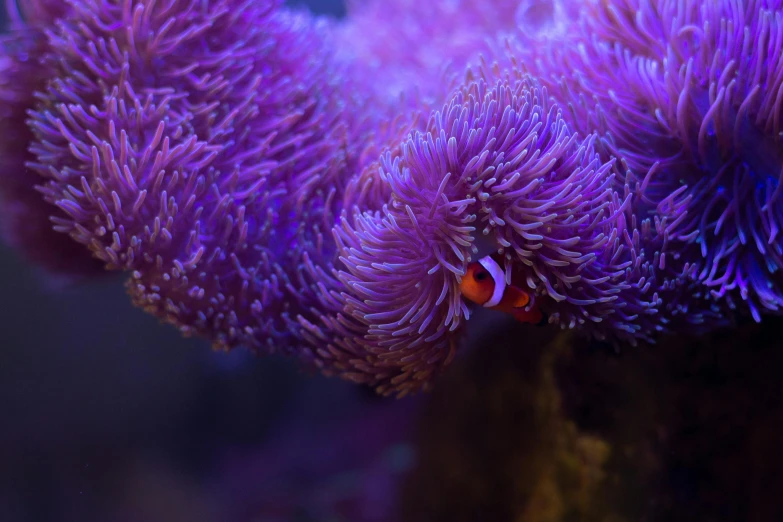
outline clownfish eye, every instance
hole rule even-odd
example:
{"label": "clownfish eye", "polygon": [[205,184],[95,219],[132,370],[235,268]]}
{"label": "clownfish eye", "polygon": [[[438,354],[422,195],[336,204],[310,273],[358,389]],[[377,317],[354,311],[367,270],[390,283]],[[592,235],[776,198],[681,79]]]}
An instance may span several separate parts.
{"label": "clownfish eye", "polygon": [[489,275],[489,273],[485,271],[481,270],[482,271],[477,271],[474,275],[474,279],[478,281],[482,281],[487,279]]}

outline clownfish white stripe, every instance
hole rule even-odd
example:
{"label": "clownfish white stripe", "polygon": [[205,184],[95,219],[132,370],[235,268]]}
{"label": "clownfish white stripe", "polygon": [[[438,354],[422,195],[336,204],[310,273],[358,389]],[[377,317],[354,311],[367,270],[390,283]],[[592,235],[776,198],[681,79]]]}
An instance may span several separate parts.
{"label": "clownfish white stripe", "polygon": [[493,296],[483,305],[485,307],[493,307],[498,305],[502,299],[505,291],[506,284],[504,271],[495,260],[489,256],[485,256],[479,260],[479,263],[488,271],[494,282]]}

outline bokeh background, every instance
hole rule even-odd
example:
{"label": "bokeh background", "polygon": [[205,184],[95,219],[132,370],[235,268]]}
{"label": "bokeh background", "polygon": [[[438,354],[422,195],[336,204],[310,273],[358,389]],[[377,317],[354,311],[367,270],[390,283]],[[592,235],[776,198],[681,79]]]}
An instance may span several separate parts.
{"label": "bokeh background", "polygon": [[[769,318],[761,326],[746,321],[703,338],[665,338],[656,346],[628,347],[619,352],[563,334],[516,324],[480,310],[460,356],[430,394],[398,401],[382,399],[354,385],[303,373],[290,361],[275,357],[256,359],[246,352],[214,353],[203,340],[185,338],[129,304],[120,278],[113,276],[74,287],[50,280],[0,244],[0,522],[507,522],[783,521],[783,456],[780,440],[783,429],[783,321]],[[345,15],[339,0],[299,0],[291,3],[333,16]]]}

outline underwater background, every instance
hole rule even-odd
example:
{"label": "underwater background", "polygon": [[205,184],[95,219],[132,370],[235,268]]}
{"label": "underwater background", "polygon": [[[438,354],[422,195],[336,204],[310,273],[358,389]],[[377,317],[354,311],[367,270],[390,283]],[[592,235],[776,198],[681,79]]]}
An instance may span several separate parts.
{"label": "underwater background", "polygon": [[[783,430],[783,320],[769,316],[760,324],[748,320],[703,337],[666,337],[653,348],[643,344],[620,351],[570,334],[520,325],[481,312],[464,349],[431,392],[398,400],[381,398],[350,383],[304,372],[293,361],[280,357],[256,358],[246,351],[215,353],[203,339],[187,339],[130,304],[119,277],[111,276],[72,287],[47,278],[0,245],[0,522],[73,522],[482,521],[783,521],[783,456],[780,441]],[[338,17],[344,13],[340,2],[296,2]]]}

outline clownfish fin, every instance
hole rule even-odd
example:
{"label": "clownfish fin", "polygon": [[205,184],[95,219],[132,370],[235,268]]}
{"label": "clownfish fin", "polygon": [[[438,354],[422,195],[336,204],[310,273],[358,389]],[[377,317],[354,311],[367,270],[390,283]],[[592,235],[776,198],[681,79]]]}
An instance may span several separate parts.
{"label": "clownfish fin", "polygon": [[527,310],[523,308],[514,308],[511,313],[517,321],[524,323],[536,325],[540,326],[546,323],[546,319],[543,313],[539,309],[534,307],[534,308]]}
{"label": "clownfish fin", "polygon": [[531,299],[529,294],[515,286],[508,286],[505,290],[505,294],[503,297],[504,305],[509,308],[514,309],[519,309],[527,307]]}
{"label": "clownfish fin", "polygon": [[506,296],[504,296],[505,306],[506,311],[512,315],[519,322],[541,326],[539,325],[547,324],[548,320],[537,305],[534,298],[528,293],[515,286],[509,286],[506,290]]}

